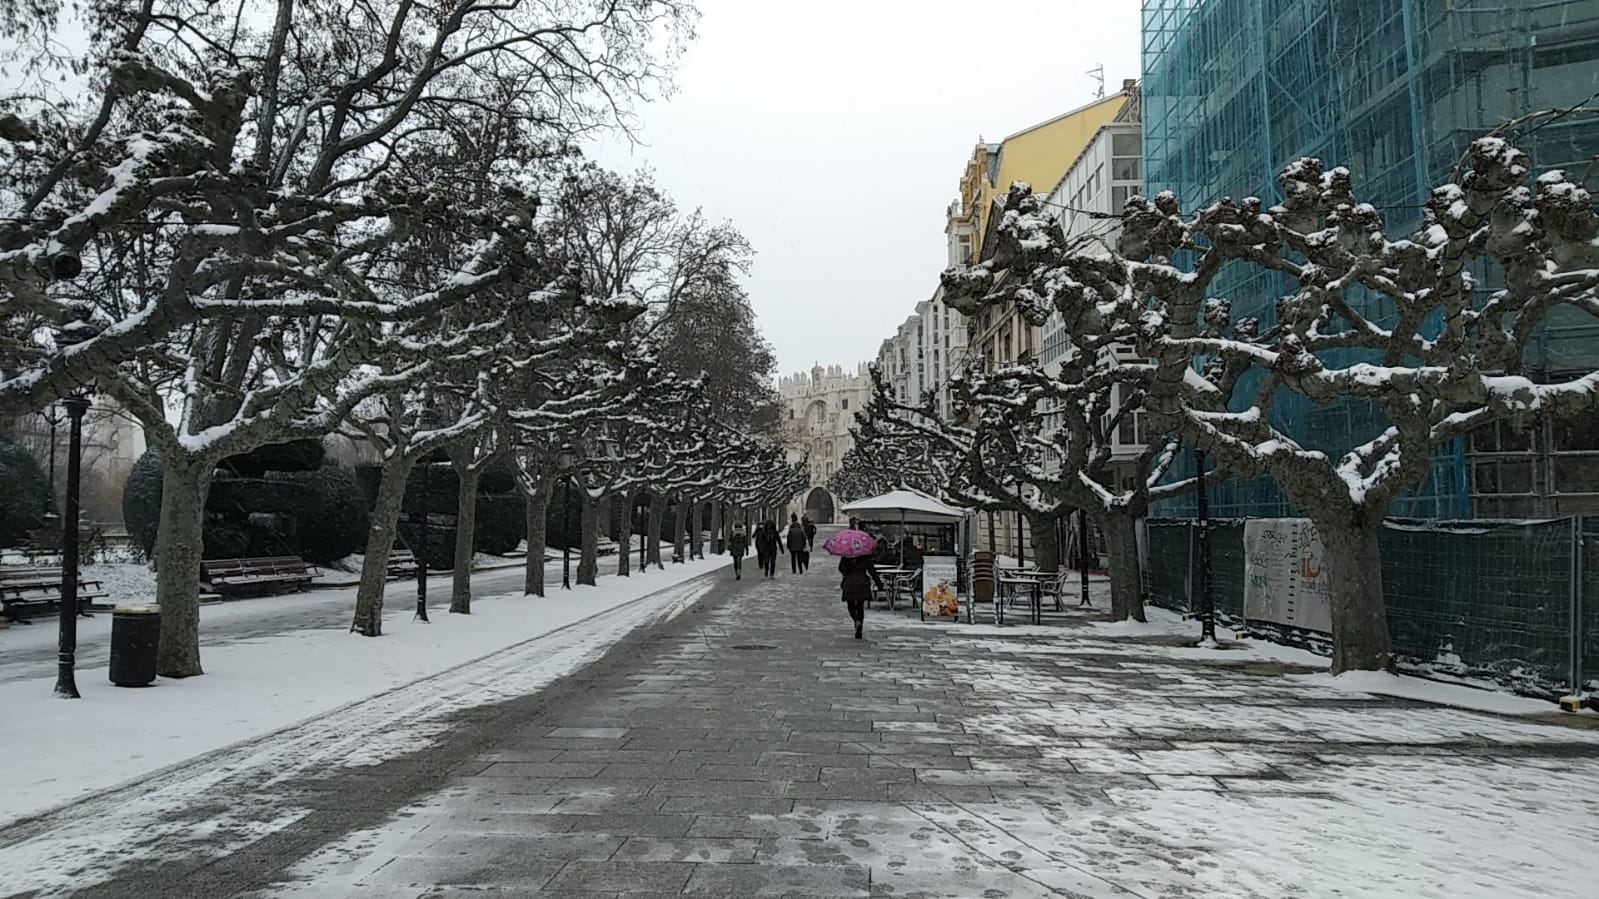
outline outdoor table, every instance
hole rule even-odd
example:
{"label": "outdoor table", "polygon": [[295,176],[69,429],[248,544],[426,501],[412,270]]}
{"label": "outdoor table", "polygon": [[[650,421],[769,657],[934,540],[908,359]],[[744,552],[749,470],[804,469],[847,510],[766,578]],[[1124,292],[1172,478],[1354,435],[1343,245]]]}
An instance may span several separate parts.
{"label": "outdoor table", "polygon": [[889,594],[889,605],[891,610],[896,609],[898,596],[905,577],[916,573],[918,569],[878,567],[876,569],[879,575],[887,584],[885,589]]}
{"label": "outdoor table", "polygon": [[996,623],[1003,623],[1003,604],[1008,599],[1014,598],[1017,588],[1026,586],[1029,595],[1033,624],[1040,624],[1042,619],[1042,583],[1058,575],[1031,569],[1025,570],[1011,569],[1002,571],[998,579],[1000,590],[995,603]]}

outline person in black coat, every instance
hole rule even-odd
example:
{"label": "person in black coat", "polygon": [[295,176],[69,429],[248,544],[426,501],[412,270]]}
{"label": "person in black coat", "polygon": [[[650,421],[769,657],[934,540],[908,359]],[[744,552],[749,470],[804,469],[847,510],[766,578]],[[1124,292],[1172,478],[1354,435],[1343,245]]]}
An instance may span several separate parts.
{"label": "person in black coat", "polygon": [[748,553],[749,541],[742,525],[735,525],[728,541],[728,550],[732,558],[736,581],[741,579],[742,563],[743,557]]}
{"label": "person in black coat", "polygon": [[786,531],[785,538],[791,561],[791,572],[796,574],[805,572],[808,567],[809,555],[809,542],[797,515],[791,514],[791,521]]}
{"label": "person in black coat", "polygon": [[854,634],[856,639],[862,639],[865,605],[870,599],[873,584],[879,590],[883,590],[883,582],[869,557],[841,558],[838,569],[842,575],[842,599],[847,605],[849,614],[854,623]]}
{"label": "person in black coat", "polygon": [[782,543],[774,521],[769,520],[763,524],[757,532],[755,538],[758,560],[763,571],[764,577],[774,577],[776,572],[776,560],[778,555],[782,550]]}

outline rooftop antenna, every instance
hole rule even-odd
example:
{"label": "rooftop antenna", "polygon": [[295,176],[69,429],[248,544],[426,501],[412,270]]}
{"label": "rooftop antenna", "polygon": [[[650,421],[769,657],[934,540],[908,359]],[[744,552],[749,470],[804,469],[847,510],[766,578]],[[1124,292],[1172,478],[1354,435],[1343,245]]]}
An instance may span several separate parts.
{"label": "rooftop antenna", "polygon": [[1097,64],[1095,68],[1088,70],[1086,74],[1096,79],[1098,85],[1095,95],[1095,99],[1101,99],[1105,97],[1105,72],[1103,64]]}

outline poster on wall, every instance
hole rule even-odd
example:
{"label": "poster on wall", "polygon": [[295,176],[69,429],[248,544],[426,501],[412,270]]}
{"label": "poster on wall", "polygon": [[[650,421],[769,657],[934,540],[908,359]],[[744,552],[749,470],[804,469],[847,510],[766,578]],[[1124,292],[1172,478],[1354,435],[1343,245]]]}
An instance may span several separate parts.
{"label": "poster on wall", "polygon": [[1244,539],[1245,561],[1244,603],[1245,617],[1250,620],[1271,622],[1306,630],[1331,633],[1330,586],[1323,546],[1315,527],[1308,519],[1280,518],[1276,519],[1251,519],[1245,522]]}
{"label": "poster on wall", "polygon": [[923,558],[923,615],[927,617],[942,617],[957,618],[959,613],[959,600],[957,584],[957,560],[951,556],[928,556]]}

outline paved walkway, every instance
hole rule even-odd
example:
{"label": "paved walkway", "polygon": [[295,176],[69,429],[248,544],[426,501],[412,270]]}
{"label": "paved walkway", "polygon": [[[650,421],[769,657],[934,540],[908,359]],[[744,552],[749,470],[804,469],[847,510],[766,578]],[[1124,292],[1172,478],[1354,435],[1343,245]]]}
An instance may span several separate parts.
{"label": "paved walkway", "polygon": [[1176,648],[1171,638],[1130,636],[1122,628],[992,629],[869,612],[866,640],[851,640],[829,565],[805,575],[728,582],[678,617],[635,633],[601,660],[544,692],[460,714],[451,730],[409,759],[282,784],[272,807],[249,810],[249,820],[278,822],[261,837],[242,825],[217,840],[231,849],[152,861],[83,896],[417,899],[819,896],[976,897],[1592,896],[1592,821],[1599,817],[1599,733],[1346,693],[1241,652]]}

